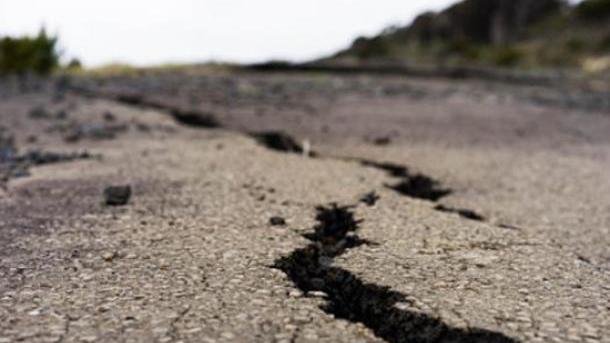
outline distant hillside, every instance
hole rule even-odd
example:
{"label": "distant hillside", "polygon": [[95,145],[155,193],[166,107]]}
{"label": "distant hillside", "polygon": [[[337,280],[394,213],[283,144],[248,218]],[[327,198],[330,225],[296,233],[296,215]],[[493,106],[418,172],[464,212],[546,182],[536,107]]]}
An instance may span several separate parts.
{"label": "distant hillside", "polygon": [[610,0],[586,0],[575,6],[571,6],[563,0],[464,0],[438,13],[428,12],[417,17],[409,26],[389,28],[376,37],[359,38],[347,49],[338,53],[328,60],[354,63],[372,61],[391,61],[425,65],[459,66],[464,65],[531,68],[548,67],[580,67],[592,71],[610,69]]}

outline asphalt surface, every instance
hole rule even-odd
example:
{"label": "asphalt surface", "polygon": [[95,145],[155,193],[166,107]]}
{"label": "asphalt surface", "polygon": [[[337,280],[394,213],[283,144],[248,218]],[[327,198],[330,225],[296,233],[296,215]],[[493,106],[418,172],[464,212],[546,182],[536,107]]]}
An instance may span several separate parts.
{"label": "asphalt surface", "polygon": [[[38,87],[3,84],[0,105],[2,131],[0,151],[0,342],[321,342],[607,342],[610,336],[610,263],[608,232],[610,225],[610,116],[582,98],[566,103],[533,101],[532,91],[553,100],[558,91],[477,82],[317,75],[168,75],[76,81],[72,88],[44,83]],[[133,193],[125,206],[105,205],[104,189],[129,184]],[[282,139],[260,140],[261,134],[273,131],[283,131]]]}

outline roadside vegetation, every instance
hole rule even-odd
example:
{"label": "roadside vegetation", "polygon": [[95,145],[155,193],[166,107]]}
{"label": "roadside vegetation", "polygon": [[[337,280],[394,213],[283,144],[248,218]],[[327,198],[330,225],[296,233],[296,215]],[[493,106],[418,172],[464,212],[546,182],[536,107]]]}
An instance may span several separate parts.
{"label": "roadside vegetation", "polygon": [[438,13],[423,13],[408,26],[387,28],[379,36],[358,38],[349,48],[336,54],[329,60],[358,62],[375,61],[405,62],[417,65],[473,66],[486,66],[528,69],[553,68],[578,68],[591,72],[610,70],[610,0],[586,0],[576,5],[570,5],[564,0],[516,0],[512,1],[494,0],[464,0]]}
{"label": "roadside vegetation", "polygon": [[41,29],[37,36],[31,37],[26,36],[20,37],[0,37],[0,75],[13,74],[21,75],[31,73],[42,75],[48,74],[59,67],[60,63],[60,56],[57,45],[57,37],[48,35],[44,29]]}
{"label": "roadside vegetation", "polygon": [[156,75],[161,74],[171,74],[180,73],[192,75],[203,74],[208,74],[216,72],[222,72],[234,70],[238,68],[236,65],[210,62],[211,63],[177,64],[162,64],[153,66],[143,67],[136,66],[124,63],[112,63],[92,68],[80,69],[76,72],[80,74],[95,77],[128,76]]}

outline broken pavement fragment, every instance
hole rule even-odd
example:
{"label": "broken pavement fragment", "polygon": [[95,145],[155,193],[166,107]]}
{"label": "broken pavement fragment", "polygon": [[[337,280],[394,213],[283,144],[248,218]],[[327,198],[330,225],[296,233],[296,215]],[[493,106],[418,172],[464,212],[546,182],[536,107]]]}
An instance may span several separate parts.
{"label": "broken pavement fragment", "polygon": [[131,186],[127,185],[122,186],[110,186],[105,188],[104,193],[104,203],[108,206],[122,206],[126,205],[129,201],[131,197],[132,193]]}
{"label": "broken pavement fragment", "polygon": [[286,221],[284,218],[276,216],[275,216],[271,218],[270,218],[269,222],[271,226],[284,226],[286,225]]}

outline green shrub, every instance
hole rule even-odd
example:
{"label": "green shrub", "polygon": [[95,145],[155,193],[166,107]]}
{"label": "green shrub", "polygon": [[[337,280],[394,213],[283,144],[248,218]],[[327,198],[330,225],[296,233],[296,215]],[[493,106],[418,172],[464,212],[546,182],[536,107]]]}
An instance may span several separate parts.
{"label": "green shrub", "polygon": [[81,70],[82,68],[82,64],[80,60],[76,58],[72,58],[65,67],[69,70]]}
{"label": "green shrub", "polygon": [[36,37],[22,37],[16,38],[8,37],[0,38],[0,74],[24,74],[30,72],[38,74],[48,74],[59,65],[59,54],[57,50],[57,38],[48,36],[43,28]]}

